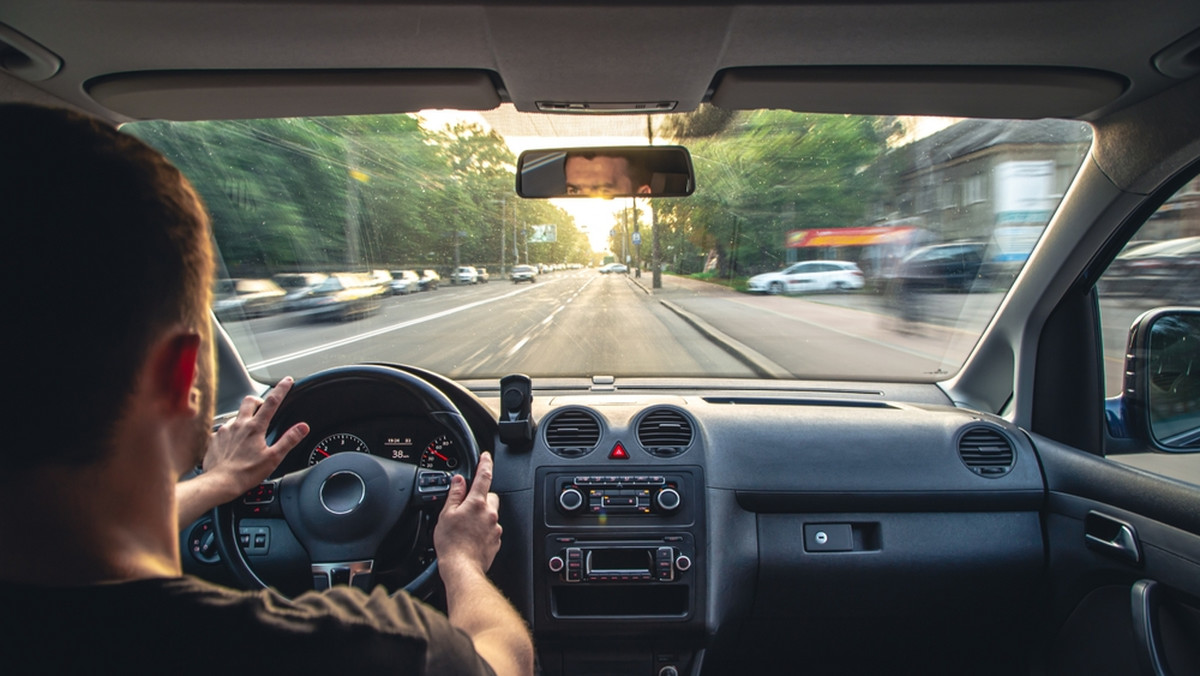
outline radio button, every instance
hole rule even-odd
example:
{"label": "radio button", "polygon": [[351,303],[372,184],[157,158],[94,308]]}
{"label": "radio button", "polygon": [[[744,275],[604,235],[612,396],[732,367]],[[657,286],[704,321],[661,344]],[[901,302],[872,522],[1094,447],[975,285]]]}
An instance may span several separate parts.
{"label": "radio button", "polygon": [[558,500],[560,506],[567,512],[573,512],[581,508],[584,503],[583,497],[579,490],[574,488],[567,488],[560,493]]}
{"label": "radio button", "polygon": [[659,508],[665,511],[673,511],[679,507],[681,502],[681,498],[678,492],[671,488],[665,488],[657,493],[655,500]]}

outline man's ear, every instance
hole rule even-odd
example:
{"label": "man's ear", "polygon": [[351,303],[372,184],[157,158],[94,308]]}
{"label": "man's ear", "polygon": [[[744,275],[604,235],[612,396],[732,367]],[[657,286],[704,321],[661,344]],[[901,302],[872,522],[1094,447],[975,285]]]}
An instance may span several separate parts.
{"label": "man's ear", "polygon": [[197,372],[197,359],[201,342],[201,336],[197,332],[180,330],[171,334],[159,343],[154,364],[154,389],[170,412],[194,414],[198,405],[193,396],[193,385]]}

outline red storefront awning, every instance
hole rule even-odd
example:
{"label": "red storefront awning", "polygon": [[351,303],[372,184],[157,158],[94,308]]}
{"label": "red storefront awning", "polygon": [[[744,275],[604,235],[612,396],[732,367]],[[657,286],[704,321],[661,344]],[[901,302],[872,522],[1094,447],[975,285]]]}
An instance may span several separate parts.
{"label": "red storefront awning", "polygon": [[856,227],[798,230],[788,232],[786,238],[786,248],[862,246],[905,243],[918,228],[911,226],[865,226]]}

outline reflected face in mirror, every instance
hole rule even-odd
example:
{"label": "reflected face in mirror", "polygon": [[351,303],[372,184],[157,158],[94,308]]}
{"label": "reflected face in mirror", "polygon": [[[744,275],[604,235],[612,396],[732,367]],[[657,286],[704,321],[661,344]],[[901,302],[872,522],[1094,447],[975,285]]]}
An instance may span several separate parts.
{"label": "reflected face in mirror", "polygon": [[640,176],[641,172],[625,157],[600,155],[568,155],[564,169],[567,195],[609,198],[616,196],[633,194],[647,195],[651,193],[649,182]]}

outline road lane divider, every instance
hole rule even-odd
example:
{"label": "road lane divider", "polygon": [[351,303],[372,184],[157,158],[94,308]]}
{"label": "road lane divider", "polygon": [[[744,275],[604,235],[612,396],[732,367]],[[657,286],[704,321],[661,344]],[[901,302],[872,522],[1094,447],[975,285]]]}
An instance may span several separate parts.
{"label": "road lane divider", "polygon": [[353,336],[280,356],[246,365],[249,371],[266,368],[348,345],[449,316],[485,305],[507,299],[540,287],[530,286],[520,288],[500,296],[481,300],[414,319],[408,320]]}

